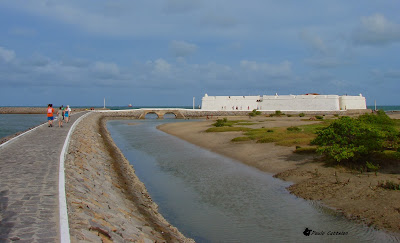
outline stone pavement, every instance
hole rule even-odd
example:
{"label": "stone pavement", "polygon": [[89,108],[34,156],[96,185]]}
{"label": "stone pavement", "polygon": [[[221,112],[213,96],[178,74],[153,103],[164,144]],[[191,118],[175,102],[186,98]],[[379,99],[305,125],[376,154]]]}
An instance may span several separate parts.
{"label": "stone pavement", "polygon": [[0,148],[0,243],[5,242],[60,242],[59,203],[58,188],[60,155],[67,135],[70,128],[75,121],[86,112],[82,112],[72,115],[70,123],[64,123],[62,128],[58,128],[58,121],[53,121],[53,127],[48,127],[47,124],[39,127],[33,131],[22,136]]}

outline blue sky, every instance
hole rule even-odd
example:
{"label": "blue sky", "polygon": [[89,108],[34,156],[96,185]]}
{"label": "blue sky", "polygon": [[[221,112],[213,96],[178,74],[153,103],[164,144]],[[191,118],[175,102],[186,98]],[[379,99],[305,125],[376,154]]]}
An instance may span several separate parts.
{"label": "blue sky", "polygon": [[400,105],[400,4],[399,0],[331,1],[307,0],[302,2],[289,0],[281,1],[259,0],[240,1],[236,0],[166,0],[141,1],[137,0],[95,1],[73,0],[67,1],[45,0],[1,0],[0,8],[0,106],[44,106],[49,103],[59,104],[102,106],[104,96],[108,105],[167,106],[192,105],[193,96],[199,106],[203,94],[216,95],[302,94],[306,93],[364,95],[369,106],[376,100],[378,105]]}

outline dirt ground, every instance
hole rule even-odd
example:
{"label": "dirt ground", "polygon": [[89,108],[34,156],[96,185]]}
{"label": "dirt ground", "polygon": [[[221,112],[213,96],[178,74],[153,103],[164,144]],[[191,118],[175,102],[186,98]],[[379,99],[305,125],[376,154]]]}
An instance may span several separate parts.
{"label": "dirt ground", "polygon": [[[183,123],[171,123],[158,126],[160,130],[212,151],[235,159],[266,172],[273,173],[275,177],[295,183],[287,189],[296,196],[311,200],[317,200],[329,207],[336,209],[347,217],[373,227],[397,234],[400,233],[400,190],[387,190],[377,186],[379,181],[390,181],[400,183],[400,164],[395,164],[387,169],[382,170],[378,174],[355,171],[342,167],[325,166],[321,157],[316,155],[303,155],[293,153],[295,147],[278,146],[271,143],[257,143],[253,141],[237,142],[230,142],[233,138],[241,136],[242,132],[232,132],[210,133],[205,132],[218,117],[215,117],[211,120]],[[305,118],[295,117],[269,117],[259,116],[255,118],[243,117],[228,117],[228,120],[250,120],[257,124],[248,126],[253,128],[270,127],[282,127],[295,126],[313,123],[317,121],[305,121]],[[400,119],[400,114],[391,114],[391,118]]]}

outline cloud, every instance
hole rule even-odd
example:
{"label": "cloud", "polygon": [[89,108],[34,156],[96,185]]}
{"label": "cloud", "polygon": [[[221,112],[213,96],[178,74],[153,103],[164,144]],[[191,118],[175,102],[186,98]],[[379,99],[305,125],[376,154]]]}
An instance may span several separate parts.
{"label": "cloud", "polygon": [[2,47],[0,47],[0,60],[4,61],[5,62],[12,62],[10,61],[14,60],[15,56],[15,52],[13,50],[9,50]]}
{"label": "cloud", "polygon": [[91,67],[91,69],[92,73],[97,77],[101,79],[121,79],[119,67],[114,63],[108,63],[97,61],[96,62],[95,61]]}
{"label": "cloud", "polygon": [[163,10],[165,13],[172,14],[179,14],[186,13],[199,9],[201,6],[201,1],[199,0],[167,0],[164,6]]}
{"label": "cloud", "polygon": [[322,38],[316,35],[312,34],[305,30],[304,30],[300,32],[300,38],[310,45],[312,49],[320,53],[325,54],[328,52],[328,49]]}
{"label": "cloud", "polygon": [[374,69],[371,71],[373,75],[379,79],[392,79],[396,80],[400,79],[400,69],[390,69],[386,70]]}
{"label": "cloud", "polygon": [[261,73],[264,75],[271,77],[286,77],[290,76],[292,72],[291,68],[291,64],[289,61],[285,61],[279,64],[259,63],[252,61],[244,60],[240,62],[240,66],[244,71],[252,73]]}
{"label": "cloud", "polygon": [[219,28],[232,28],[236,26],[237,26],[238,22],[236,19],[236,18],[230,16],[224,15],[220,12],[216,13],[212,12],[209,12],[203,17],[202,24],[208,26]]}
{"label": "cloud", "polygon": [[376,14],[368,17],[362,17],[359,25],[353,32],[352,37],[354,43],[362,45],[383,45],[392,43],[396,42],[400,42],[400,24],[394,23],[386,19],[384,15],[380,14]]}
{"label": "cloud", "polygon": [[170,42],[169,46],[169,50],[172,52],[175,57],[186,57],[191,55],[197,51],[197,47],[195,44],[191,44],[183,41],[179,41],[173,40],[175,41]]}
{"label": "cloud", "polygon": [[9,32],[12,34],[17,36],[30,37],[35,36],[37,35],[37,31],[35,29],[29,28],[19,27],[15,27]]}
{"label": "cloud", "polygon": [[313,66],[317,68],[334,68],[345,65],[350,65],[351,63],[351,62],[339,60],[338,58],[332,57],[316,57],[314,58],[308,58],[304,60],[304,63],[308,65]]}

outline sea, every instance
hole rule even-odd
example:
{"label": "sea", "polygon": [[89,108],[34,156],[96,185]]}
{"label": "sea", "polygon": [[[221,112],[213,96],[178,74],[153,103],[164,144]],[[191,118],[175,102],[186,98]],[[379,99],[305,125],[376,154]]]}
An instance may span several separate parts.
{"label": "sea", "polygon": [[[12,135],[16,133],[22,132],[46,122],[47,122],[47,118],[45,114],[0,114],[0,139]],[[193,106],[134,106],[130,107],[126,106],[111,106],[107,109],[116,110],[136,109],[145,108],[174,108],[193,109]],[[383,110],[389,113],[395,111],[400,111],[400,105],[392,106],[377,106],[376,108],[379,110]],[[91,108],[90,106],[76,106],[75,108]],[[375,106],[367,106],[368,109],[375,109]],[[97,109],[104,108],[100,106],[95,106],[93,108]],[[199,107],[195,107],[195,109],[199,109]]]}

